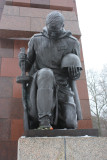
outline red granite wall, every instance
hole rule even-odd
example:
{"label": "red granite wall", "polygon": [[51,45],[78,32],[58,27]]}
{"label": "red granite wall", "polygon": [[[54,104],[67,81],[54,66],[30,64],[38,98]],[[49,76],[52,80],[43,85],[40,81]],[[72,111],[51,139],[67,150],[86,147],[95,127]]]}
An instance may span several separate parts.
{"label": "red granite wall", "polygon": [[[16,160],[17,154],[17,141],[20,136],[23,135],[23,108],[21,98],[22,95],[21,90],[21,85],[16,83],[16,77],[21,74],[20,69],[18,65],[18,55],[20,47],[24,46],[27,50],[27,46],[28,40],[17,40],[16,37],[29,37],[35,33],[35,28],[31,30],[31,29],[27,28],[29,24],[30,28],[32,22],[32,27],[36,25],[34,15],[39,13],[38,23],[41,23],[41,29],[43,25],[44,25],[40,19],[44,20],[43,16],[50,11],[49,9],[58,9],[63,10],[63,14],[65,15],[66,23],[66,27],[70,28],[70,24],[73,31],[73,35],[77,37],[81,44],[80,33],[77,24],[78,19],[74,17],[77,15],[76,9],[75,0],[6,0],[6,5],[4,9],[3,8],[5,1],[1,0],[0,3],[0,15],[3,12],[1,19],[0,26],[0,160]],[[79,121],[78,129],[83,128],[87,129],[88,128],[92,128],[92,124],[91,119],[89,103],[86,80],[84,62],[82,50],[82,45],[81,48],[81,60],[83,68],[84,69],[81,76],[80,80],[77,81],[77,85],[82,109],[83,116],[83,120]],[[29,19],[30,16],[30,19],[28,23],[25,21],[23,25],[22,23],[24,19]],[[40,8],[39,12],[37,12],[35,8]],[[40,26],[38,26],[37,32],[39,32]],[[19,29],[22,25],[23,30]],[[12,5],[17,7],[11,7]],[[20,16],[23,20],[20,20]],[[18,23],[18,28],[16,27]],[[12,20],[8,18],[12,18]],[[72,20],[73,18],[73,22],[71,22]],[[64,12],[69,11],[71,12]],[[14,26],[14,28],[11,27]],[[24,6],[22,7],[19,6]],[[20,14],[19,12],[20,9]],[[75,16],[74,14],[75,11]]]}

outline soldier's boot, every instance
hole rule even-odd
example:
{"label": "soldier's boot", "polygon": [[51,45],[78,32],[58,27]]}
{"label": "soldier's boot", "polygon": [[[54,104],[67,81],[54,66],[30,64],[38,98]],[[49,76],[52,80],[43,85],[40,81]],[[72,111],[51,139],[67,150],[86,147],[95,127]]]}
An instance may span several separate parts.
{"label": "soldier's boot", "polygon": [[38,89],[37,94],[37,107],[38,113],[39,123],[39,127],[44,128],[51,128],[50,122],[52,114],[51,111],[52,113],[53,98],[53,89]]}
{"label": "soldier's boot", "polygon": [[53,107],[53,90],[55,81],[54,76],[54,75],[51,69],[45,68],[44,68],[40,70],[37,75],[37,88],[38,86],[37,95],[37,107],[39,122],[39,129],[43,129],[47,128],[48,129],[52,128],[51,125],[51,119]]}

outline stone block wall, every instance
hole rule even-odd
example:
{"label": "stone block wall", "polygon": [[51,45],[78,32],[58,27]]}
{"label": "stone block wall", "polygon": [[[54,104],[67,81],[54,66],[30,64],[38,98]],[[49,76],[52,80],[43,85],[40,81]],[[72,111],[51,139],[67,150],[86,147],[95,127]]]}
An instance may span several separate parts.
{"label": "stone block wall", "polygon": [[[67,136],[69,137],[34,137],[24,138],[20,138],[18,142],[18,160],[27,160],[25,159],[34,160],[57,160],[106,160],[107,158],[107,137],[71,137]],[[36,151],[35,149],[36,147]],[[41,151],[40,149],[41,147]]]}
{"label": "stone block wall", "polygon": [[[20,75],[21,73],[20,69],[18,65],[18,55],[20,48],[24,46],[27,51],[27,46],[28,40],[33,34],[41,31],[45,24],[45,19],[47,14],[54,9],[58,9],[65,17],[65,27],[67,30],[71,30],[73,35],[77,37],[81,44],[81,35],[78,23],[78,19],[77,14],[75,0],[0,0],[0,14],[1,18],[0,23],[0,160],[16,160],[17,154],[17,141],[20,136],[23,135],[24,130],[23,129],[23,109],[21,97],[22,97],[21,89],[21,85],[16,83],[16,77]],[[81,47],[81,60],[83,68],[84,69],[81,76],[80,80],[77,81],[77,85],[82,109],[83,116],[83,120],[79,121],[78,129],[85,129],[92,128],[92,125],[90,111],[88,94],[87,87],[85,72],[84,61],[82,50],[82,45]]]}

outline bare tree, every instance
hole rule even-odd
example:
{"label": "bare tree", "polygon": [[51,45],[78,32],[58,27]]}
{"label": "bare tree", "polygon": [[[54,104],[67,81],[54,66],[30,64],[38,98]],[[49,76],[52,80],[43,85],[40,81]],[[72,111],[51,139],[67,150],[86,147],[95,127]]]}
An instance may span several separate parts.
{"label": "bare tree", "polygon": [[103,117],[106,121],[107,115],[107,65],[105,65],[104,69],[100,72],[102,73],[96,72],[91,70],[87,71],[87,80],[88,90],[89,94],[90,104],[92,115],[95,115],[97,118],[97,122],[99,131],[99,135],[101,135],[101,128],[100,117]]}
{"label": "bare tree", "polygon": [[107,63],[106,66],[105,64],[101,73],[101,77],[103,78],[101,78],[99,83],[100,83],[102,89],[103,95],[103,99],[105,107],[103,107],[102,114],[103,119],[105,120],[103,124],[105,129],[107,130]]}

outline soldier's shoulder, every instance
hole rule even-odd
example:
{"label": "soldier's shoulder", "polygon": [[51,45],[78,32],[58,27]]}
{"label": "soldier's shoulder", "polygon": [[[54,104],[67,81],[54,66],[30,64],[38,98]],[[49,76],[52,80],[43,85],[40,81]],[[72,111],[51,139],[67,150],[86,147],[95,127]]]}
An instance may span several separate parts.
{"label": "soldier's shoulder", "polygon": [[78,42],[78,39],[75,37],[71,35],[73,34],[68,34],[68,37],[73,40]]}
{"label": "soldier's shoulder", "polygon": [[75,41],[78,41],[76,37],[72,36],[72,35],[71,31],[66,31],[66,35],[65,33],[66,37],[69,37],[67,38],[71,39]]}
{"label": "soldier's shoulder", "polygon": [[80,43],[77,38],[71,35],[67,36],[69,37],[69,40],[73,40],[76,45],[80,46]]}
{"label": "soldier's shoulder", "polygon": [[34,38],[39,37],[44,35],[41,33],[37,33],[39,34],[34,34],[33,36]]}
{"label": "soldier's shoulder", "polygon": [[39,37],[43,36],[42,33],[37,33],[39,34],[35,34],[29,39],[32,40]]}
{"label": "soldier's shoulder", "polygon": [[43,36],[42,33],[37,33],[39,34],[35,34],[30,38],[29,43],[33,43],[37,38]]}

